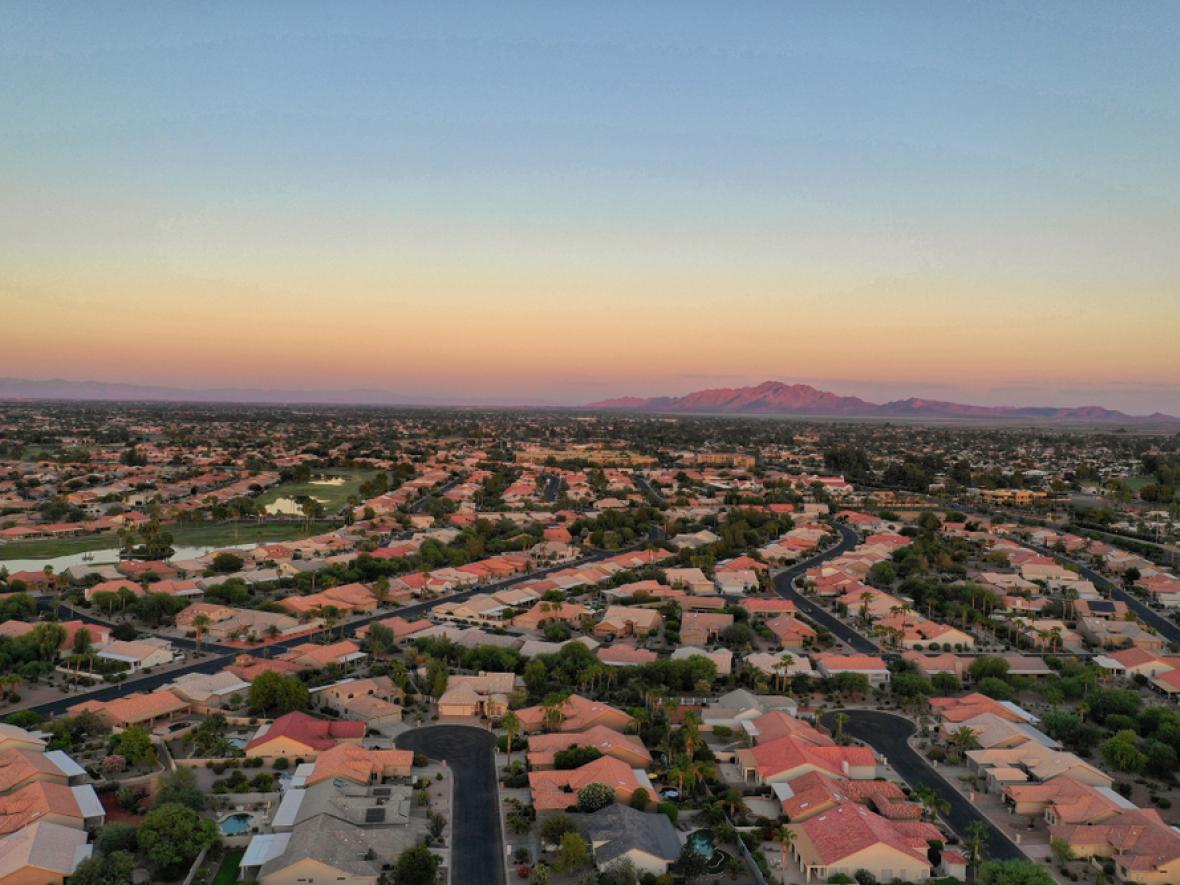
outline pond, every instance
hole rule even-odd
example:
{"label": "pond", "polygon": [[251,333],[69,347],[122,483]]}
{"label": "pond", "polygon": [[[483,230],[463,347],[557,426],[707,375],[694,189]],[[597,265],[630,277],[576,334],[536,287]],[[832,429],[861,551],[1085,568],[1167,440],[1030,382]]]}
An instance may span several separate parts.
{"label": "pond", "polygon": [[241,835],[247,833],[251,830],[253,822],[253,815],[244,813],[237,813],[222,819],[219,824],[222,833],[227,836],[232,836]]}

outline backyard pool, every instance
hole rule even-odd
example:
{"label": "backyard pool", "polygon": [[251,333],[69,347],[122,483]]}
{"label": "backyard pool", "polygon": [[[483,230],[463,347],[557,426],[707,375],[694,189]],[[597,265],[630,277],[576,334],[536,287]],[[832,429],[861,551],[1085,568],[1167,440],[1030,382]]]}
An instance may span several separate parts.
{"label": "backyard pool", "polygon": [[714,840],[712,830],[697,830],[689,836],[687,841],[689,846],[695,851],[707,859],[712,857],[715,849]]}
{"label": "backyard pool", "polygon": [[219,825],[221,830],[224,835],[229,836],[241,835],[247,833],[251,830],[253,821],[253,815],[242,813],[237,813],[222,819]]}

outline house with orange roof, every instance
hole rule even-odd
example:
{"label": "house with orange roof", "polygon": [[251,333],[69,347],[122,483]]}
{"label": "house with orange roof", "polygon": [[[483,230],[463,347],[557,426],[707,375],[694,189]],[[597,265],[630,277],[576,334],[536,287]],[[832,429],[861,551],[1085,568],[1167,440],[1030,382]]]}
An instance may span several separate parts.
{"label": "house with orange roof", "polygon": [[313,669],[319,669],[333,664],[343,667],[348,667],[368,657],[354,640],[345,639],[326,645],[310,642],[296,645],[280,658]]}
{"label": "house with orange roof", "polygon": [[527,760],[531,769],[540,770],[554,767],[556,752],[574,747],[593,747],[606,756],[612,756],[634,768],[647,768],[651,765],[652,757],[642,741],[636,735],[626,735],[608,727],[599,725],[577,733],[565,732],[533,735],[528,738]]}
{"label": "house with orange roof", "polygon": [[316,708],[331,711],[340,716],[365,722],[370,729],[378,730],[398,723],[402,720],[405,692],[387,676],[358,679],[344,679],[312,691]]}
{"label": "house with orange roof", "polygon": [[599,724],[620,731],[635,728],[635,719],[625,712],[605,703],[591,700],[577,694],[572,694],[562,703],[560,719],[546,723],[545,709],[541,705],[518,710],[517,714],[526,733],[540,732],[548,726],[548,730],[566,732],[581,732]]}
{"label": "house with orange roof", "polygon": [[1100,823],[1136,806],[1115,791],[1079,781],[1066,775],[1044,783],[1008,784],[1002,790],[1003,801],[1012,813],[1024,817],[1042,816],[1050,825],[1065,824],[1093,824]]}
{"label": "house with orange roof", "polygon": [[277,757],[313,759],[321,752],[331,749],[341,743],[359,745],[366,732],[365,723],[353,720],[334,720],[320,719],[302,712],[296,711],[282,716],[270,723],[260,726],[251,740],[246,744],[245,753],[250,757],[279,758]]}
{"label": "house with orange roof", "polygon": [[722,632],[734,623],[733,615],[721,612],[703,612],[687,611],[682,614],[680,634],[681,642],[687,645],[706,646],[716,641]]}
{"label": "house with orange roof", "polygon": [[510,696],[516,685],[517,677],[514,673],[482,672],[477,675],[465,675],[453,674],[448,677],[446,690],[438,701],[439,715],[448,717],[497,718],[507,712]]}
{"label": "house with orange roof", "polygon": [[605,755],[578,768],[569,770],[542,770],[529,772],[529,783],[534,807],[538,812],[567,810],[577,804],[577,792],[583,787],[592,783],[604,784],[614,790],[617,801],[629,804],[637,790],[646,792],[650,801],[656,801],[656,792],[644,770],[640,768],[634,768],[627,763],[613,756]]}
{"label": "house with orange roof", "polygon": [[650,663],[658,659],[657,653],[647,649],[643,649],[627,643],[616,643],[611,645],[598,647],[595,651],[595,656],[603,663],[609,666],[638,666]]}
{"label": "house with orange roof", "polygon": [[[379,621],[373,622],[392,631],[396,640],[400,642],[405,639],[411,638],[417,633],[433,626],[433,622],[426,618],[420,618],[412,621],[408,621],[399,615]],[[367,624],[357,629],[356,635],[362,638],[367,637],[371,624]]]}
{"label": "house with orange roof", "polygon": [[340,778],[362,785],[375,784],[391,778],[410,778],[413,761],[413,751],[394,749],[366,749],[350,743],[341,743],[319,753],[315,759],[310,773],[306,775],[305,785],[310,786],[329,779]]}
{"label": "house with orange roof", "polygon": [[1162,656],[1151,650],[1136,645],[1127,648],[1095,656],[1094,663],[1115,675],[1130,676],[1141,674],[1150,679],[1180,666],[1180,658]]}
{"label": "house with orange roof", "polygon": [[82,593],[87,602],[93,602],[95,595],[103,593],[117,594],[121,592],[126,592],[137,598],[143,597],[145,593],[143,586],[133,581],[126,579],[119,579],[101,582],[85,588]]}
{"label": "house with orange roof", "polygon": [[102,826],[105,820],[105,811],[92,785],[69,786],[48,781],[31,781],[10,793],[0,796],[0,835],[7,835],[18,831],[38,821],[45,821],[80,830],[91,830]]}
{"label": "house with orange roof", "polygon": [[546,623],[550,621],[560,621],[576,628],[580,624],[582,619],[591,617],[592,611],[586,606],[577,603],[540,601],[527,611],[513,618],[513,625],[521,629],[538,630]]}
{"label": "house with orange roof", "polygon": [[826,745],[816,745],[793,734],[786,734],[781,737],[738,750],[735,761],[745,781],[761,785],[790,780],[809,771],[819,771],[850,779],[871,779],[876,776],[877,768],[876,759],[871,748],[859,746],[841,747]]}
{"label": "house with orange roof", "polygon": [[264,672],[275,672],[285,675],[292,675],[305,671],[308,667],[291,662],[274,658],[262,658],[252,655],[243,654],[238,656],[233,663],[226,670],[246,682],[251,683]]}
{"label": "house with orange roof", "polygon": [[633,636],[643,637],[659,631],[662,624],[662,617],[658,610],[636,606],[610,605],[605,611],[599,622],[594,626],[593,635],[602,638],[612,635],[620,637]]}
{"label": "house with orange roof", "polygon": [[147,693],[135,693],[107,701],[87,700],[69,707],[67,713],[72,716],[82,712],[94,712],[107,727],[121,729],[136,725],[151,727],[162,722],[169,722],[190,712],[191,705],[171,691],[162,689]]}
{"label": "house with orange roof", "polygon": [[0,838],[0,885],[62,885],[76,870],[79,864],[91,856],[94,846],[87,844],[89,836],[86,831],[45,820],[38,820],[24,828]]}
{"label": "house with orange roof", "polygon": [[1156,809],[1126,809],[1116,816],[1095,824],[1060,824],[1050,827],[1050,839],[1059,839],[1068,844],[1076,856],[1082,858],[1109,858],[1114,861],[1116,880],[1126,883],[1134,882],[1146,885],[1166,885],[1180,880],[1180,833],[1165,822]]}
{"label": "house with orange roof", "polygon": [[48,754],[36,749],[10,747],[0,751],[0,795],[12,792],[31,782],[42,781],[69,786],[81,783],[86,777],[84,770],[60,750]]}
{"label": "house with orange roof", "polygon": [[891,674],[885,662],[881,657],[861,654],[851,654],[820,653],[812,655],[812,661],[821,677],[829,678],[838,674],[847,672],[863,674],[867,677],[871,686],[876,687],[889,683]]}
{"label": "house with orange roof", "polygon": [[914,665],[919,673],[928,678],[938,673],[950,673],[960,680],[964,678],[969,661],[951,653],[945,653],[934,655],[924,654],[917,651],[907,651],[902,653],[902,659]]}
{"label": "house with orange roof", "polygon": [[816,630],[792,614],[783,614],[766,620],[765,625],[775,636],[782,648],[792,650],[800,650],[811,646],[817,636]]}
{"label": "house with orange roof", "polygon": [[1008,721],[1033,723],[1037,722],[1037,718],[1013,703],[997,701],[977,691],[961,697],[941,697],[931,698],[929,702],[932,709],[942,722],[956,724],[966,721],[984,713],[992,713]]}
{"label": "house with orange roof", "polygon": [[807,881],[828,879],[838,875],[851,877],[860,870],[867,871],[880,881],[899,880],[917,882],[928,880],[934,874],[928,853],[930,841],[943,841],[944,837],[936,826],[918,821],[892,821],[855,802],[845,802],[799,823],[787,824],[794,834],[789,851]]}
{"label": "house with orange roof", "polygon": [[25,749],[39,751],[44,751],[46,747],[46,741],[23,728],[6,723],[0,723],[0,751],[11,749]]}
{"label": "house with orange roof", "polygon": [[890,820],[920,820],[922,815],[921,804],[906,801],[905,794],[896,784],[885,781],[854,781],[842,779],[817,771],[812,771],[791,780],[772,784],[772,790],[781,804],[783,814],[791,823],[798,823],[850,801],[863,804]]}

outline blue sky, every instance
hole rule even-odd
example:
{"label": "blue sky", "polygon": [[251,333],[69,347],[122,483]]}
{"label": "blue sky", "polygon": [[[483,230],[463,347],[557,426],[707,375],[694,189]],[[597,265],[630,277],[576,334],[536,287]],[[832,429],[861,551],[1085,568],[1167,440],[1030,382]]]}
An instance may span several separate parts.
{"label": "blue sky", "polygon": [[[282,308],[345,337],[359,315],[375,318],[362,344],[369,353],[441,303],[448,305],[456,344],[371,360],[239,358],[245,336],[212,359],[205,341],[163,371],[170,382],[219,384],[248,374],[259,381],[386,386],[573,399],[593,393],[682,392],[684,377],[844,379],[901,393],[950,392],[980,398],[1114,395],[1127,405],[1180,408],[1180,77],[1180,7],[1172,3],[468,4],[418,10],[382,4],[5,4],[0,32],[0,199],[0,299],[28,332],[26,348],[0,357],[0,373],[139,381],[137,366],[102,353],[104,323],[125,321],[143,337],[213,320],[229,309],[254,330]],[[631,329],[659,326],[682,345],[653,353],[640,337],[590,349],[620,323]],[[814,341],[847,318],[860,362],[832,361]],[[546,349],[577,320],[577,304],[597,306],[566,351]],[[537,350],[537,364],[479,350],[488,330],[514,354]],[[950,335],[986,347],[994,362],[934,342]],[[768,345],[785,338],[799,358],[765,356]],[[57,353],[48,330],[79,327]],[[155,305],[157,327],[142,325],[145,303]],[[898,328],[915,330],[910,348],[897,345]],[[286,340],[310,341],[293,320]]]}

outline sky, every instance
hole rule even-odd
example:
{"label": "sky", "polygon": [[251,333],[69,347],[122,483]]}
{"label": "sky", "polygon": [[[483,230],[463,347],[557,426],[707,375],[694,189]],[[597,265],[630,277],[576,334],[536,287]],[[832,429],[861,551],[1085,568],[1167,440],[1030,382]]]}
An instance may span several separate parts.
{"label": "sky", "polygon": [[1151,2],[517,3],[25,3],[0,3],[0,376],[216,387],[372,388],[450,400],[576,403],[623,394],[670,394],[772,380],[806,383],[879,401],[913,395],[988,404],[1083,405],[1180,412],[1180,4]]}

